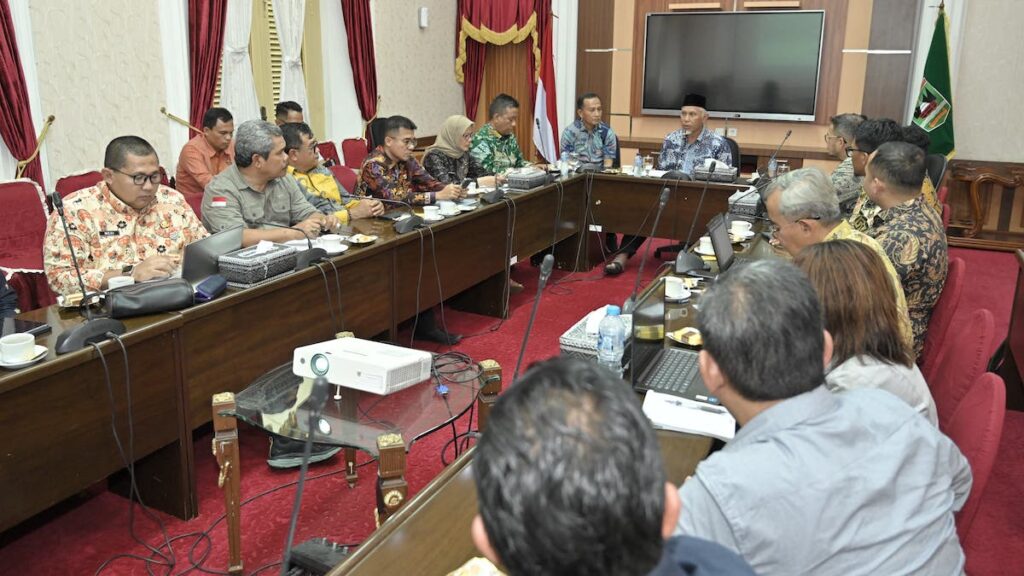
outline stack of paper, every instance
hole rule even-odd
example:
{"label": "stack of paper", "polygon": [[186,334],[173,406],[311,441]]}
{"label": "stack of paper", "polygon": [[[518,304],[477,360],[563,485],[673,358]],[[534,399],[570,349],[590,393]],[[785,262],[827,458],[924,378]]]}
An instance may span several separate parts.
{"label": "stack of paper", "polygon": [[691,400],[677,396],[651,391],[647,391],[642,410],[656,428],[698,435],[708,436],[728,441],[734,437],[736,429],[736,421],[725,408]]}

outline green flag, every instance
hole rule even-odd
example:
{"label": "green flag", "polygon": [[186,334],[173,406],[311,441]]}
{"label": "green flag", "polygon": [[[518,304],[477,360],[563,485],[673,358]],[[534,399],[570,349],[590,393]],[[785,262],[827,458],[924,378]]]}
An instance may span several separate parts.
{"label": "green flag", "polygon": [[952,157],[955,150],[952,95],[949,62],[948,37],[948,16],[941,5],[927,56],[919,94],[914,112],[913,122],[929,133],[931,141],[928,152]]}

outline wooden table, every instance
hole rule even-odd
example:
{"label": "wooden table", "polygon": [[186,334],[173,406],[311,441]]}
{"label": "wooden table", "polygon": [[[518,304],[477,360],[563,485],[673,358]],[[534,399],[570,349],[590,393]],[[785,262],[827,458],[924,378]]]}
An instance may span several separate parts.
{"label": "wooden table", "polygon": [[[689,227],[703,184],[605,174],[573,177],[529,192],[511,194],[508,200],[434,224],[429,229],[397,236],[389,222],[358,220],[353,230],[381,237],[371,246],[353,248],[331,260],[338,268],[344,328],[360,337],[395,336],[398,324],[446,299],[462,309],[495,316],[507,315],[505,300],[509,259],[524,260],[555,245],[556,264],[563,270],[587,270],[600,260],[600,249],[587,227],[598,224],[605,231],[648,234],[661,188],[667,184],[674,188],[656,235],[682,241]],[[294,347],[330,339],[339,329],[328,310],[328,292],[337,318],[338,284],[330,264],[275,278],[263,286],[228,293],[217,300],[176,313],[130,320],[125,340],[132,369],[135,451],[143,497],[148,504],[186,519],[196,514],[192,431],[211,421],[209,398],[217,392],[239,392],[265,371],[290,359]],[[100,362],[92,349],[57,357],[52,354],[42,363],[19,371],[0,373],[0,403],[9,426],[0,478],[0,530],[6,529],[110,475],[122,467],[110,430],[110,416]],[[127,428],[121,362],[116,341],[101,345],[110,365],[121,430]],[[711,183],[696,227],[701,234],[711,216],[727,208],[726,200],[738,187]],[[21,315],[30,319],[46,319],[55,329],[45,340],[51,348],[56,335],[77,319],[61,317],[53,307]]]}

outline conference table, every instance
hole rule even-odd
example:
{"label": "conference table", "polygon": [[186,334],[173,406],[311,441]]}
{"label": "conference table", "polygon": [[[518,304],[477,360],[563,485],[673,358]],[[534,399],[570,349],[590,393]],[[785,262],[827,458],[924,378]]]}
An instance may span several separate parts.
{"label": "conference table", "polygon": [[[213,301],[180,311],[128,320],[123,340],[131,379],[128,389],[120,345],[115,340],[57,357],[52,350],[57,335],[82,319],[55,306],[26,313],[18,317],[49,322],[54,331],[39,340],[50,349],[44,361],[17,371],[0,370],[0,402],[7,427],[0,465],[0,532],[5,530],[109,477],[113,489],[126,493],[125,466],[111,431],[112,414],[128,460],[134,462],[138,486],[146,504],[185,519],[198,514],[195,481],[193,432],[211,422],[211,397],[218,392],[240,392],[264,372],[289,360],[295,347],[330,339],[343,330],[360,337],[394,340],[400,323],[444,300],[462,310],[503,318],[508,312],[509,266],[551,249],[559,270],[586,271],[602,260],[600,231],[684,240],[693,221],[700,234],[712,216],[728,209],[728,197],[746,185],[709,184],[699,215],[697,209],[704,183],[610,174],[579,174],[524,192],[512,191],[506,199],[402,235],[396,234],[390,221],[357,219],[346,231],[379,236],[372,245],[351,248],[322,265],[279,276],[258,287],[230,291]],[[672,191],[656,231],[650,233],[659,196],[664,185]],[[112,412],[103,367],[106,360],[115,404]],[[134,435],[129,455],[129,415]]]}

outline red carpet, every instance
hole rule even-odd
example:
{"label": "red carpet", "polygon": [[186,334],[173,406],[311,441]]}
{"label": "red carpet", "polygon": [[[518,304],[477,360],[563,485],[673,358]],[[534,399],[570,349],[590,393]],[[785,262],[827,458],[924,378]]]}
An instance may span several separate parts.
{"label": "red carpet", "polygon": [[[97,487],[83,502],[24,532],[0,550],[0,574],[92,574],[108,559],[122,552],[149,557],[149,551],[132,540],[128,530],[128,502]],[[1024,413],[1008,414],[1000,455],[969,541],[965,543],[969,561],[968,572],[973,575],[1024,574],[1024,495]],[[320,535],[342,543],[358,543],[372,532],[374,464],[360,468],[360,480],[352,490],[346,485],[338,457],[313,468],[304,495],[296,542]],[[558,337],[586,312],[606,303],[621,303],[632,287],[639,258],[634,258],[623,276],[602,279],[600,271],[568,275],[556,271],[543,297],[523,365],[558,354]],[[512,276],[527,286],[525,291],[511,298],[511,317],[504,321],[444,309],[450,331],[472,336],[455,348],[477,360],[493,358],[504,366],[506,383],[510,380],[536,288],[536,268],[521,264]],[[295,488],[288,486],[245,505],[242,510],[244,560],[247,573],[280,558]],[[961,315],[983,305],[995,313],[997,333],[1005,334],[1017,267],[1011,254],[968,250],[953,250],[967,261],[969,282],[964,294],[966,305]],[[211,456],[209,435],[197,439],[195,449],[201,516],[187,523],[158,513],[171,537],[208,529],[223,511],[222,495],[216,487],[217,468]],[[267,436],[241,424],[243,498],[249,498],[296,480],[296,472],[272,472],[266,465]],[[441,470],[440,450],[452,435],[443,429],[413,445],[408,460],[410,494],[414,494]],[[212,547],[204,567],[222,571],[226,565],[225,527],[221,522],[211,531]],[[159,528],[136,510],[136,534],[146,542],[157,546],[162,540]],[[111,563],[103,574],[147,574],[142,561],[124,558]],[[185,538],[173,543],[177,575],[189,565],[187,555],[194,538]],[[644,280],[654,275],[659,262],[649,261]],[[466,416],[457,423],[459,432],[466,430]],[[408,331],[399,335],[400,342],[408,344]],[[164,574],[168,571],[154,565],[153,573]],[[198,558],[206,546],[197,546]]]}

